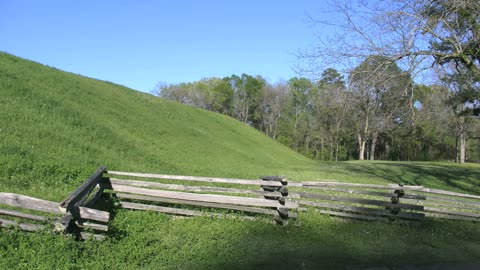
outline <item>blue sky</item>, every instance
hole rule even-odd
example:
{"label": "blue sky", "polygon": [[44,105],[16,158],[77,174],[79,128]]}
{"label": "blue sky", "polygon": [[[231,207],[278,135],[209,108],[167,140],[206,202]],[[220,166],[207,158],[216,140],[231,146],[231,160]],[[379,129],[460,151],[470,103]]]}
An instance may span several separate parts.
{"label": "blue sky", "polygon": [[297,50],[307,48],[315,42],[315,28],[308,22],[307,15],[319,15],[325,8],[324,1],[165,1],[50,1],[0,0],[0,50],[64,70],[121,84],[142,91],[151,91],[159,82],[168,83],[186,82],[208,77],[220,77],[244,73],[263,76],[272,82],[297,75],[291,70],[296,60],[295,54]]}

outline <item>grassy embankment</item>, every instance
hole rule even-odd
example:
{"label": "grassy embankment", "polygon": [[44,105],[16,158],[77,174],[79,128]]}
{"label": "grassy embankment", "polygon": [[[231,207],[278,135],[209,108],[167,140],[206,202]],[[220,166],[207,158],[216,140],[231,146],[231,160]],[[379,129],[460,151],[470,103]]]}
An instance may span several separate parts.
{"label": "grassy embankment", "polygon": [[[19,193],[57,201],[65,197],[101,164],[115,170],[226,177],[255,178],[261,175],[285,175],[292,181],[331,179],[343,181],[376,183],[399,182],[480,194],[480,166],[437,163],[353,162],[316,162],[306,159],[260,133],[228,117],[166,101],[110,83],[83,77],[47,67],[0,52],[0,191]],[[119,210],[111,224],[110,238],[103,242],[77,242],[67,237],[46,234],[34,234],[0,229],[0,268],[96,268],[211,269],[250,268],[310,269],[342,267],[347,264],[351,266],[395,266],[478,260],[480,256],[480,225],[467,222],[428,221],[417,228],[390,223],[346,222],[317,214],[312,211],[300,214],[299,222],[284,228],[261,222],[201,218],[177,219],[161,214]]]}

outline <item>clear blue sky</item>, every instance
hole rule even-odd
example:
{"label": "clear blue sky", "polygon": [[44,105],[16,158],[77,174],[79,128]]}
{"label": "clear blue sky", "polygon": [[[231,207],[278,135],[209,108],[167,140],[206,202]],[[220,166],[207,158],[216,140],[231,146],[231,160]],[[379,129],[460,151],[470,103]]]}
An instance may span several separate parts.
{"label": "clear blue sky", "polygon": [[48,1],[0,0],[0,50],[74,73],[118,83],[142,91],[150,92],[159,82],[173,83],[197,80],[206,77],[220,77],[243,73],[265,76],[270,82],[295,76],[292,67],[296,59],[295,54],[298,49],[305,48],[315,41],[315,29],[308,23],[307,14],[318,15],[325,7],[323,1],[192,1]]}

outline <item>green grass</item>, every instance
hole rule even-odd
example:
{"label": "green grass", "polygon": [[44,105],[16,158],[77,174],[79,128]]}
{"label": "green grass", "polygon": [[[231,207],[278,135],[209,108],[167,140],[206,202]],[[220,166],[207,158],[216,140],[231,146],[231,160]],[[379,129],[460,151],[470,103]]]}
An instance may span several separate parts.
{"label": "green grass", "polygon": [[[0,54],[0,191],[18,193],[56,201],[62,200],[102,163],[112,170],[226,177],[255,178],[261,175],[285,175],[292,181],[332,180],[367,183],[407,183],[480,195],[480,166],[475,164],[374,162],[317,162],[311,161],[239,122],[225,116],[167,101],[114,84],[83,77],[51,68],[4,53]],[[238,269],[271,268],[284,269],[355,268],[430,264],[478,261],[480,257],[480,224],[430,220],[416,227],[393,223],[351,222],[319,215],[312,211],[301,213],[298,221],[286,227],[274,226],[263,221],[252,222],[235,219],[216,219],[204,218],[178,219],[162,214],[118,210],[112,222],[108,240],[101,242],[90,241],[78,242],[71,238],[47,233],[34,234],[11,230],[0,230],[0,268],[81,269],[107,268],[112,269]]]}

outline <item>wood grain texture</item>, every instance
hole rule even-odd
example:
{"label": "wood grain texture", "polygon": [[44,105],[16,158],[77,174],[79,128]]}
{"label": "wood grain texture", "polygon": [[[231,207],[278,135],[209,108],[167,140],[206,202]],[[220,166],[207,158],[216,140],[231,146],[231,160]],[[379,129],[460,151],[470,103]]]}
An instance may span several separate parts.
{"label": "wood grain texture", "polygon": [[480,201],[474,201],[461,199],[457,198],[453,198],[448,196],[434,195],[429,194],[428,197],[428,201],[432,200],[435,201],[440,201],[451,202],[459,204],[471,205],[476,206],[480,209]]}
{"label": "wood grain texture", "polygon": [[108,231],[108,226],[103,224],[93,223],[92,222],[76,221],[75,224],[80,228],[97,230],[104,231]]}
{"label": "wood grain texture", "polygon": [[0,215],[4,215],[21,218],[26,219],[43,222],[48,220],[47,218],[42,216],[24,213],[22,212],[12,210],[0,209]]}
{"label": "wood grain texture", "polygon": [[80,215],[80,216],[82,219],[86,219],[98,221],[107,223],[109,221],[110,217],[110,213],[105,211],[102,211],[90,208],[84,207],[79,207]]}
{"label": "wood grain texture", "polygon": [[281,192],[276,191],[270,192],[251,190],[246,189],[230,188],[216,187],[196,186],[192,186],[173,184],[168,184],[153,182],[124,179],[110,178],[110,182],[114,184],[126,185],[140,187],[147,187],[165,189],[182,191],[201,192],[214,192],[225,193],[248,194],[266,196],[266,195],[270,196],[274,195],[278,196],[282,196]]}
{"label": "wood grain texture", "polygon": [[65,213],[69,211],[70,207],[77,206],[81,206],[86,199],[87,199],[89,194],[92,190],[103,178],[103,174],[107,168],[104,166],[100,166],[90,177],[64,200],[59,204],[59,208],[61,212]]}
{"label": "wood grain texture", "polygon": [[467,198],[480,199],[480,196],[476,195],[461,193],[448,191],[436,189],[424,188],[422,188],[418,191],[429,193],[445,195],[457,197]]}
{"label": "wood grain texture", "polygon": [[[214,213],[208,212],[177,208],[160,206],[135,203],[125,202],[121,202],[121,207],[127,209],[154,211],[169,214],[179,215],[186,216],[204,216],[208,217],[227,218],[236,217],[232,215],[218,213]],[[239,219],[246,220],[255,220],[255,217],[244,216],[240,216]]]}
{"label": "wood grain texture", "polygon": [[463,216],[467,217],[480,218],[480,214],[474,213],[457,211],[441,209],[437,208],[429,207],[425,207],[425,212],[434,213],[451,215],[456,216]]}
{"label": "wood grain texture", "polygon": [[220,195],[203,194],[199,194],[180,192],[175,191],[155,190],[151,189],[134,187],[130,186],[114,184],[112,183],[111,187],[114,191],[121,192],[138,194],[143,195],[161,197],[173,199],[180,199],[184,200],[206,202],[219,203],[239,205],[251,206],[268,207],[276,207],[295,208],[299,205],[290,202],[285,205],[281,205],[278,201],[256,198],[241,197]]}
{"label": "wood grain texture", "polygon": [[[330,191],[346,193],[353,194],[359,194],[377,196],[382,197],[386,197],[390,198],[392,195],[392,193],[387,192],[373,191],[357,189],[345,189],[332,187],[324,186],[309,186],[309,188]],[[414,194],[406,194],[400,198],[405,199],[422,200],[426,200],[426,196],[422,195]],[[297,193],[293,192],[288,195],[290,195],[295,196],[296,194]]]}
{"label": "wood grain texture", "polygon": [[393,214],[389,211],[384,209],[375,208],[361,207],[342,205],[327,203],[316,202],[306,201],[302,201],[299,203],[303,204],[323,208],[338,210],[351,212],[356,213],[372,215],[388,217],[392,217],[406,219],[420,220],[426,218],[424,213],[400,212],[397,214]]}
{"label": "wood grain texture", "polygon": [[330,211],[324,210],[319,210],[320,213],[323,214],[334,216],[344,217],[356,219],[365,220],[371,221],[384,220],[384,218],[368,216],[364,215],[355,214],[351,214],[343,212]]}
{"label": "wood grain texture", "polygon": [[[302,187],[326,186],[331,186],[352,187],[366,188],[375,189],[387,189],[394,190],[398,189],[409,190],[418,190],[424,188],[421,186],[401,186],[393,184],[386,185],[370,184],[351,183],[341,182],[304,182],[300,183]],[[291,186],[294,186],[292,185],[288,184]]]}
{"label": "wood grain texture", "polygon": [[424,207],[422,205],[408,204],[399,203],[397,204],[392,204],[391,202],[387,201],[376,200],[368,199],[357,198],[338,196],[333,196],[320,194],[308,193],[304,194],[302,191],[297,193],[302,197],[306,196],[308,198],[312,198],[321,200],[346,202],[362,204],[371,205],[382,206],[396,208],[407,209],[412,210],[423,211]]}
{"label": "wood grain texture", "polygon": [[10,206],[45,212],[59,214],[58,203],[53,202],[32,197],[24,195],[9,193],[0,192],[0,204],[8,205]]}
{"label": "wood grain texture", "polygon": [[146,178],[161,179],[177,180],[194,181],[202,182],[221,183],[237,184],[250,185],[254,185],[261,186],[259,185],[276,186],[282,186],[282,182],[271,181],[255,180],[251,180],[228,178],[201,177],[192,176],[170,175],[158,174],[142,173],[128,172],[112,171],[108,170],[108,175],[129,176]]}
{"label": "wood grain texture", "polygon": [[480,222],[480,219],[476,218],[462,216],[458,216],[445,214],[427,213],[427,216],[433,218],[437,218],[453,220],[471,221],[474,222]]}
{"label": "wood grain texture", "polygon": [[[173,199],[158,197],[146,196],[142,195],[132,194],[116,193],[118,198],[132,199],[136,200],[145,201],[159,202],[171,204],[179,204],[204,207],[224,209],[255,213],[270,215],[279,216],[278,212],[275,210],[263,208],[232,205],[214,203],[204,202],[189,201],[187,200]],[[298,214],[289,212],[289,218],[296,218]]]}

